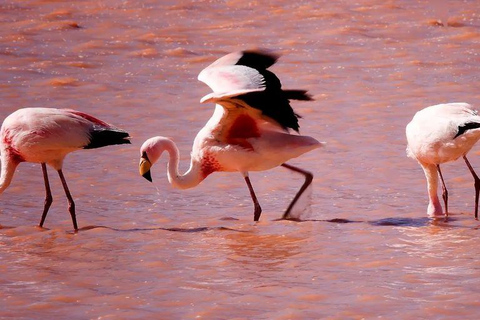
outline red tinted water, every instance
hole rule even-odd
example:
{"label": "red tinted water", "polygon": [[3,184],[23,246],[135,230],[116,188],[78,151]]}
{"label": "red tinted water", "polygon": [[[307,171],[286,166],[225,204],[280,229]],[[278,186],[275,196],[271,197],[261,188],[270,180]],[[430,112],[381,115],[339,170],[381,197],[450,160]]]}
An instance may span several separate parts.
{"label": "red tinted water", "polygon": [[[133,145],[81,151],[68,155],[64,170],[77,205],[80,232],[73,235],[60,182],[51,174],[54,202],[43,230],[36,228],[43,204],[44,191],[40,165],[20,164],[11,186],[0,196],[0,297],[2,318],[87,319],[178,319],[182,318],[235,319],[356,319],[381,317],[389,319],[472,318],[479,311],[478,222],[473,219],[473,180],[462,162],[445,165],[443,171],[450,189],[451,221],[431,221],[426,218],[427,193],[421,167],[405,156],[405,126],[418,109],[437,103],[459,101],[479,104],[480,20],[477,1],[448,2],[402,1],[209,1],[83,1],[71,2],[49,1],[8,1],[0,4],[0,75],[1,119],[20,107],[62,107],[80,110],[131,132]],[[264,211],[260,223],[253,224],[253,207],[241,174],[214,173],[195,189],[183,191],[170,188],[162,162],[154,167],[153,178],[160,191],[138,175],[138,149],[146,138],[160,134],[174,139],[182,154],[181,170],[187,169],[192,141],[213,112],[213,106],[198,103],[210,90],[196,79],[198,73],[215,59],[231,51],[261,47],[272,49],[283,55],[273,68],[287,89],[308,89],[317,101],[293,103],[296,112],[302,115],[301,132],[328,144],[291,162],[315,174],[307,222],[277,221],[302,182],[302,177],[281,168],[250,175]],[[469,160],[479,169],[478,148],[473,149]]]}

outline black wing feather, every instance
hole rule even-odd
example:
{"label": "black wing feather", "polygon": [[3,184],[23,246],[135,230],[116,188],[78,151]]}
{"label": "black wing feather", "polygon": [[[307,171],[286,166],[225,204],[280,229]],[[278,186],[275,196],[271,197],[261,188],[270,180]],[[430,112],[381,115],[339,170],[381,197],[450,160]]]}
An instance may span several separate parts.
{"label": "black wing feather", "polygon": [[247,66],[253,68],[257,70],[265,70],[271,66],[277,61],[279,57],[273,54],[266,51],[253,51],[245,50],[247,51],[242,51],[242,55],[238,61],[237,61],[236,65],[240,65]]}
{"label": "black wing feather", "polygon": [[288,130],[290,128],[298,132],[299,128],[298,119],[300,116],[294,112],[290,104],[290,100],[299,100],[308,101],[313,100],[311,96],[307,94],[307,90],[283,90],[279,79],[274,73],[266,70],[277,61],[278,56],[266,52],[258,51],[243,51],[242,57],[237,61],[236,65],[244,65],[256,69],[264,78],[266,87],[264,91],[248,93],[237,97],[245,102],[252,107],[261,110],[264,115],[276,121],[283,129]]}
{"label": "black wing feather", "polygon": [[458,131],[454,138],[454,139],[459,136],[463,134],[469,130],[480,128],[480,123],[474,122],[468,122],[470,123],[466,123],[463,125],[458,127]]}
{"label": "black wing feather", "polygon": [[111,145],[125,144],[129,144],[131,143],[129,139],[130,138],[128,133],[120,129],[112,128],[106,129],[108,128],[94,128],[90,133],[91,137],[88,145],[84,146],[84,149],[91,149],[98,148]]}

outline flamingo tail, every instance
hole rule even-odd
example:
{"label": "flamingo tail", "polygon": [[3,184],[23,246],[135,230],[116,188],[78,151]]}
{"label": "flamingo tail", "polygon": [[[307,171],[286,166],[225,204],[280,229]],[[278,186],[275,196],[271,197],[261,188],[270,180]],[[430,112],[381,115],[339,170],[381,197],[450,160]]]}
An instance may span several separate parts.
{"label": "flamingo tail", "polygon": [[90,132],[91,136],[89,144],[84,147],[84,149],[92,149],[112,145],[127,144],[131,143],[129,139],[130,138],[129,134],[125,131],[119,129],[113,128],[105,129],[107,128],[97,128]]}

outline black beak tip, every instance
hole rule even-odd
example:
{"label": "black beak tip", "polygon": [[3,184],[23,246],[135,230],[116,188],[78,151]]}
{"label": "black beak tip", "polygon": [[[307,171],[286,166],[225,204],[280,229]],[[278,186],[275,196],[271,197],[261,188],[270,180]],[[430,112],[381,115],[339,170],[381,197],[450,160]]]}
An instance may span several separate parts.
{"label": "black beak tip", "polygon": [[151,182],[153,182],[151,175],[151,173],[152,172],[148,171],[142,175],[145,179]]}

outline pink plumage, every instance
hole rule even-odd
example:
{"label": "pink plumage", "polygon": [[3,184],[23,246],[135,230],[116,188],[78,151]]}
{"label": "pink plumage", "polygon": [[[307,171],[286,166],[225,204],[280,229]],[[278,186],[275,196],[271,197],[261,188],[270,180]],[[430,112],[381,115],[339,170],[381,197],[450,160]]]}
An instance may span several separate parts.
{"label": "pink plumage", "polygon": [[417,112],[406,128],[406,134],[408,143],[407,152],[408,156],[417,160],[422,167],[426,176],[429,201],[427,215],[434,217],[443,215],[443,210],[437,195],[438,177],[440,176],[443,190],[442,194],[445,206],[445,213],[448,217],[448,192],[440,168],[440,164],[456,160],[462,156],[475,181],[475,218],[478,218],[478,206],[480,187],[480,180],[467,159],[466,155],[480,138],[480,117],[474,107],[466,103],[449,103],[431,106]]}
{"label": "pink plumage", "polygon": [[277,57],[264,52],[246,51],[229,54],[221,58],[202,71],[198,79],[209,85],[213,92],[202,98],[201,102],[216,102],[215,111],[205,127],[200,130],[194,141],[191,154],[191,162],[189,170],[184,174],[178,173],[179,152],[174,142],[166,137],[155,137],[147,140],[141,147],[140,172],[147,180],[152,181],[150,169],[165,150],[169,154],[168,179],[173,186],[182,189],[194,187],[215,171],[240,172],[244,177],[254,204],[254,221],[258,221],[261,214],[261,209],[248,175],[248,171],[261,171],[281,166],[304,175],[306,180],[284,214],[284,218],[288,218],[293,206],[312,181],[313,175],[309,172],[284,163],[289,160],[317,148],[323,144],[311,137],[289,134],[288,128],[298,131],[298,115],[294,113],[290,105],[290,99],[303,100],[311,100],[304,90],[282,90],[280,82],[274,74],[266,69],[276,61]]}
{"label": "pink plumage", "polygon": [[78,230],[75,213],[75,206],[62,171],[63,162],[66,155],[74,150],[96,148],[110,145],[130,143],[128,133],[90,115],[75,110],[46,108],[24,108],[16,111],[8,116],[4,121],[0,130],[0,147],[1,165],[0,194],[8,187],[12,180],[16,167],[22,162],[41,163],[45,182],[46,194],[45,204],[40,225],[42,227],[52,201],[46,166],[48,164],[57,171],[62,182],[69,204],[69,210],[75,230]]}

